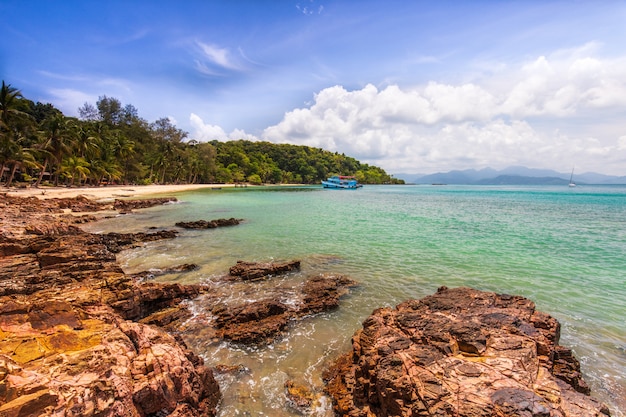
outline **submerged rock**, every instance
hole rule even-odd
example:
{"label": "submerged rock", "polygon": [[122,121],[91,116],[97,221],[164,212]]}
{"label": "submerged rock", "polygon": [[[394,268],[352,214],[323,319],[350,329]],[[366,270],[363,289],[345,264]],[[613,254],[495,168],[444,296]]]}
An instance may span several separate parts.
{"label": "submerged rock", "polygon": [[386,416],[452,416],[456,417],[499,416],[560,416],[564,417],[609,416],[608,408],[588,395],[588,389],[581,376],[579,365],[569,350],[559,345],[560,327],[556,319],[535,310],[534,302],[522,297],[484,292],[467,288],[448,289],[442,286],[435,295],[399,304],[395,309],[383,308],[376,310],[363,323],[363,328],[352,337],[352,351],[339,358],[326,373],[327,390],[333,399],[336,415],[353,417]]}
{"label": "submerged rock", "polygon": [[206,220],[202,220],[187,222],[179,222],[175,223],[176,226],[187,229],[206,229],[222,227],[238,225],[244,220],[242,219],[231,218],[229,219],[217,219],[208,221]]}
{"label": "submerged rock", "polygon": [[207,314],[200,313],[187,323],[183,332],[187,336],[215,341],[226,340],[240,344],[251,345],[264,345],[272,342],[287,330],[291,322],[313,314],[331,310],[337,307],[342,296],[348,293],[349,288],[358,285],[355,281],[343,275],[329,274],[309,277],[297,284],[289,283],[262,290],[255,286],[262,283],[247,282],[246,296],[230,302],[224,302],[224,298],[230,291],[230,286],[222,286],[223,293],[216,293],[217,289],[202,295],[198,300],[198,304],[206,306]]}

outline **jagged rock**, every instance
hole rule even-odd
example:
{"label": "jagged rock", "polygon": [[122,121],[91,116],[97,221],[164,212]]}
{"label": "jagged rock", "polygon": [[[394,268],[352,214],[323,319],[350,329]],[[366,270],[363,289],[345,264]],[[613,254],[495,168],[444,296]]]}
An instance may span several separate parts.
{"label": "jagged rock", "polygon": [[[218,387],[210,370],[202,365],[202,361],[178,341],[158,328],[117,319],[114,312],[103,307],[93,311],[78,309],[60,301],[55,307],[33,305],[23,306],[32,310],[28,313],[15,310],[1,314],[3,336],[0,349],[11,354],[0,354],[0,416],[53,415],[77,416],[92,415],[127,416],[143,416],[161,412],[169,414],[185,403],[201,415],[214,415],[219,393]],[[15,323],[20,322],[20,326],[7,326],[7,321]],[[197,414],[180,414],[189,416]]]}
{"label": "jagged rock", "polygon": [[301,314],[317,313],[330,310],[338,306],[340,298],[348,293],[349,288],[358,285],[355,281],[343,275],[327,274],[321,274],[309,278],[305,283],[302,290],[303,295],[302,306],[300,310]]}
{"label": "jagged rock", "polygon": [[284,385],[286,393],[287,401],[288,406],[303,415],[309,415],[313,414],[313,409],[319,405],[319,401],[321,397],[321,393],[315,392],[307,385],[291,380],[287,380]]}
{"label": "jagged rock", "polygon": [[[67,416],[101,415],[114,416],[214,416],[221,393],[211,371],[200,358],[187,349],[182,339],[174,337],[155,325],[162,325],[174,330],[178,321],[188,320],[190,313],[180,301],[197,296],[207,289],[203,286],[160,283],[141,283],[124,273],[115,261],[114,251],[148,240],[174,237],[176,232],[106,236],[90,234],[62,225],[71,223],[71,218],[49,215],[60,210],[59,201],[0,199],[3,241],[0,247],[0,416],[62,415]],[[22,234],[27,226],[36,227],[42,234],[33,236]],[[28,223],[20,221],[23,209],[29,213]],[[83,209],[93,209],[84,201],[78,201]]]}
{"label": "jagged rock", "polygon": [[229,270],[229,276],[238,277],[244,280],[253,280],[262,279],[277,275],[299,270],[300,268],[300,260],[294,260],[293,261],[279,262],[267,262],[263,263],[259,262],[255,262],[237,261],[236,265],[232,266]]}
{"label": "jagged rock", "polygon": [[237,343],[248,344],[257,344],[266,343],[272,340],[285,329],[291,317],[289,313],[289,307],[282,303],[271,299],[257,301],[251,302],[244,305],[227,307],[222,305],[215,308],[212,312],[217,316],[216,323],[219,337],[227,339]]}
{"label": "jagged rock", "polygon": [[132,200],[123,200],[115,199],[113,206],[116,210],[127,213],[135,209],[150,208],[158,205],[162,205],[166,203],[174,202],[179,201],[174,197],[165,197],[161,198],[155,198]]}
{"label": "jagged rock", "polygon": [[176,237],[178,233],[176,230],[161,230],[156,232],[148,233],[139,232],[135,233],[120,233],[112,232],[102,235],[101,234],[103,242],[111,252],[118,253],[122,250],[134,247],[141,243],[142,243],[165,239],[172,239]]}
{"label": "jagged rock", "polygon": [[559,346],[559,324],[554,318],[536,311],[534,303],[522,297],[491,293],[465,288],[448,289],[442,286],[435,295],[419,300],[409,300],[394,308],[379,308],[363,322],[363,328],[352,337],[353,351],[339,358],[326,374],[327,391],[333,397],[336,415],[353,417],[386,416],[458,416],[462,417],[495,416],[558,416],[562,417],[609,416],[608,408],[588,395],[578,364],[569,350]]}
{"label": "jagged rock", "polygon": [[25,233],[39,235],[60,235],[65,234],[77,229],[72,225],[96,219],[94,215],[74,216],[70,214],[62,214],[68,211],[77,212],[95,211],[112,209],[112,205],[108,203],[102,203],[91,200],[84,196],[80,196],[73,198],[63,198],[39,199],[35,196],[26,198],[9,196],[5,193],[0,195],[0,224],[2,224],[4,237],[20,236]]}
{"label": "jagged rock", "polygon": [[187,229],[205,229],[221,227],[232,226],[240,224],[244,219],[229,218],[231,219],[217,219],[208,221],[206,220],[202,220],[187,222],[179,222],[175,223],[176,226]]}
{"label": "jagged rock", "polygon": [[109,208],[111,204],[104,203],[100,203],[90,199],[88,197],[81,195],[71,198],[66,198],[52,199],[47,201],[56,201],[60,209],[69,209],[73,212],[93,212],[102,210],[105,208]]}
{"label": "jagged rock", "polygon": [[163,268],[156,268],[141,272],[132,274],[132,277],[138,280],[147,280],[152,279],[156,277],[168,274],[188,272],[198,269],[200,267],[196,264],[182,264],[171,267]]}
{"label": "jagged rock", "polygon": [[[328,274],[310,277],[299,286],[276,287],[268,297],[235,305],[222,303],[216,304],[211,313],[215,318],[210,323],[199,322],[195,324],[204,328],[210,327],[214,330],[209,337],[215,337],[243,344],[267,344],[279,337],[292,321],[311,314],[330,310],[338,305],[339,298],[348,292],[348,288],[355,286],[356,282],[344,276]],[[278,300],[288,298],[287,295],[299,297],[299,303],[285,303]]]}

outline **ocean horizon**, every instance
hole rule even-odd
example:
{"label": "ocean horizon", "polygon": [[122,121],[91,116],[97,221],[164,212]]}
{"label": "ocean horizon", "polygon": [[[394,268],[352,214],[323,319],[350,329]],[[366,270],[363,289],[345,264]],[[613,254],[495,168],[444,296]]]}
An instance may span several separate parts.
{"label": "ocean horizon", "polygon": [[[341,300],[339,309],[292,323],[286,335],[267,347],[247,348],[204,339],[202,333],[182,335],[190,347],[204,358],[208,367],[219,364],[242,365],[248,372],[236,377],[219,376],[224,397],[219,410],[219,416],[255,415],[294,416],[299,414],[285,406],[284,383],[288,378],[315,388],[321,386],[321,372],[331,359],[348,350],[351,336],[374,309],[430,295],[440,286],[461,286],[527,297],[536,303],[537,309],[556,317],[562,325],[560,343],[574,351],[593,396],[606,403],[614,416],[623,416],[626,403],[626,186],[483,186],[367,185],[359,190],[323,190],[321,186],[261,187],[210,189],[175,194],[180,202],[100,221],[85,227],[91,232],[146,231],[153,227],[171,229],[176,222],[236,217],[245,220],[239,226],[208,230],[181,230],[177,239],[153,242],[117,255],[121,265],[128,274],[192,262],[200,267],[192,272],[163,275],[156,280],[189,283],[217,282],[238,261],[302,260],[301,272],[258,283],[248,283],[224,289],[223,303],[263,296],[275,285],[297,282],[317,273],[338,273],[347,275],[361,284]],[[330,400],[325,398],[314,416],[333,416]],[[203,315],[208,308],[200,299],[189,303],[193,312]]]}

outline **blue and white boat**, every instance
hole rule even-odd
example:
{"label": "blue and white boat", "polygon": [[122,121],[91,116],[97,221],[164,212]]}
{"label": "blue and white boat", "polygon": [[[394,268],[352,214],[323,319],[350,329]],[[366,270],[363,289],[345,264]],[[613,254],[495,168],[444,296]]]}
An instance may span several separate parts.
{"label": "blue and white boat", "polygon": [[354,176],[340,176],[336,175],[330,177],[326,180],[321,182],[324,188],[343,189],[356,189],[362,187],[362,183],[360,185]]}

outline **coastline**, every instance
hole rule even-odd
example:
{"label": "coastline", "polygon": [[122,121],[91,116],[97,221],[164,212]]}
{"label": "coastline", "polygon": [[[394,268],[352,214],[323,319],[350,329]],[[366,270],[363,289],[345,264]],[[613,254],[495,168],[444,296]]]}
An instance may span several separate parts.
{"label": "coastline", "polygon": [[[198,287],[138,281],[119,270],[111,252],[123,243],[97,239],[95,235],[85,235],[65,225],[71,220],[82,221],[85,211],[69,209],[76,214],[50,212],[48,205],[60,204],[58,209],[69,210],[56,201],[44,201],[55,197],[67,198],[63,191],[73,191],[79,197],[76,204],[88,204],[90,199],[103,198],[131,197],[120,193],[134,193],[132,197],[185,191],[187,186],[139,186],[135,187],[101,187],[102,193],[89,193],[90,188],[54,189],[56,193],[18,195],[10,191],[9,196],[30,197],[16,213],[31,230],[29,240],[11,239],[5,247],[7,296],[19,304],[9,304],[6,297],[0,305],[5,305],[2,319],[8,366],[12,376],[23,378],[25,384],[19,386],[17,398],[7,398],[13,404],[0,407],[0,414],[11,407],[21,407],[27,392],[36,391],[38,396],[26,405],[35,409],[51,407],[74,407],[69,399],[62,399],[57,392],[67,392],[67,386],[58,386],[55,374],[58,370],[53,359],[59,356],[81,359],[103,349],[110,356],[123,349],[132,356],[129,372],[142,381],[125,381],[124,390],[133,392],[133,399],[143,410],[176,409],[190,403],[206,412],[214,409],[219,391],[212,376],[213,372],[237,372],[231,363],[224,363],[213,369],[204,367],[200,359],[182,342],[168,338],[168,328],[180,328],[174,319],[189,316],[179,305],[180,300],[195,297],[202,291]],[[182,361],[188,370],[181,380],[205,381],[201,397],[172,398],[159,395],[164,377],[152,374],[151,367],[144,368],[143,364],[161,351],[177,351],[173,358],[159,357],[158,369],[173,369],[174,365]],[[573,377],[576,392],[587,391],[580,378],[580,369],[569,350],[554,347],[555,356],[544,354],[552,349],[542,338],[540,357],[521,355],[532,360],[527,369],[548,364],[549,369],[557,367]],[[81,390],[85,388],[94,392],[104,379],[113,388],[113,382],[108,380],[109,370],[94,376],[89,373],[94,362],[86,370],[81,361],[63,363],[63,369],[71,369],[75,376],[65,376],[72,384],[83,383],[76,394],[95,404],[95,400]],[[53,229],[33,230],[34,217],[31,205],[40,206],[43,224],[52,225],[52,217],[62,222]],[[470,359],[484,348],[482,342],[476,345],[459,340],[450,346],[461,346],[451,366],[458,363],[460,352],[468,349]],[[221,322],[239,338],[239,323],[233,320],[239,311],[225,310]],[[455,338],[468,336],[474,342],[477,328],[455,328]],[[120,406],[128,396],[111,389],[110,400]],[[471,360],[461,368],[463,378],[477,373]],[[343,404],[344,395],[341,389],[334,398]],[[132,347],[140,345],[149,350],[145,355]],[[152,312],[154,304],[163,305],[164,311]],[[39,367],[42,356],[52,368]],[[22,278],[23,284],[19,288],[14,285],[15,278]],[[111,334],[116,335],[117,345],[108,342]],[[549,377],[547,388],[553,387],[556,380]],[[405,342],[393,340],[394,350]],[[29,349],[13,349],[17,342]],[[381,345],[386,352],[388,340],[382,340]],[[270,310],[271,305],[258,305],[260,309]],[[436,340],[448,339],[449,335],[444,334]],[[25,330],[19,323],[30,323]],[[598,404],[589,404],[590,409],[598,408]],[[548,341],[559,338],[549,334]],[[344,374],[352,379],[350,369]],[[207,188],[197,184],[194,189]],[[239,307],[248,311],[249,305]],[[26,377],[35,374],[39,379]],[[156,386],[156,391],[145,387]],[[33,199],[41,196],[43,201]],[[38,336],[32,341],[34,332]],[[451,403],[458,404],[459,398]],[[401,392],[395,388],[391,392]]]}
{"label": "coastline", "polygon": [[6,193],[12,197],[36,197],[41,199],[64,198],[74,198],[78,196],[83,196],[95,200],[117,198],[131,198],[144,197],[149,195],[153,195],[191,191],[202,189],[211,189],[229,187],[234,187],[234,184],[179,184],[177,185],[136,185],[114,186],[88,187],[48,187],[10,188],[4,187],[0,188],[0,193]]}

